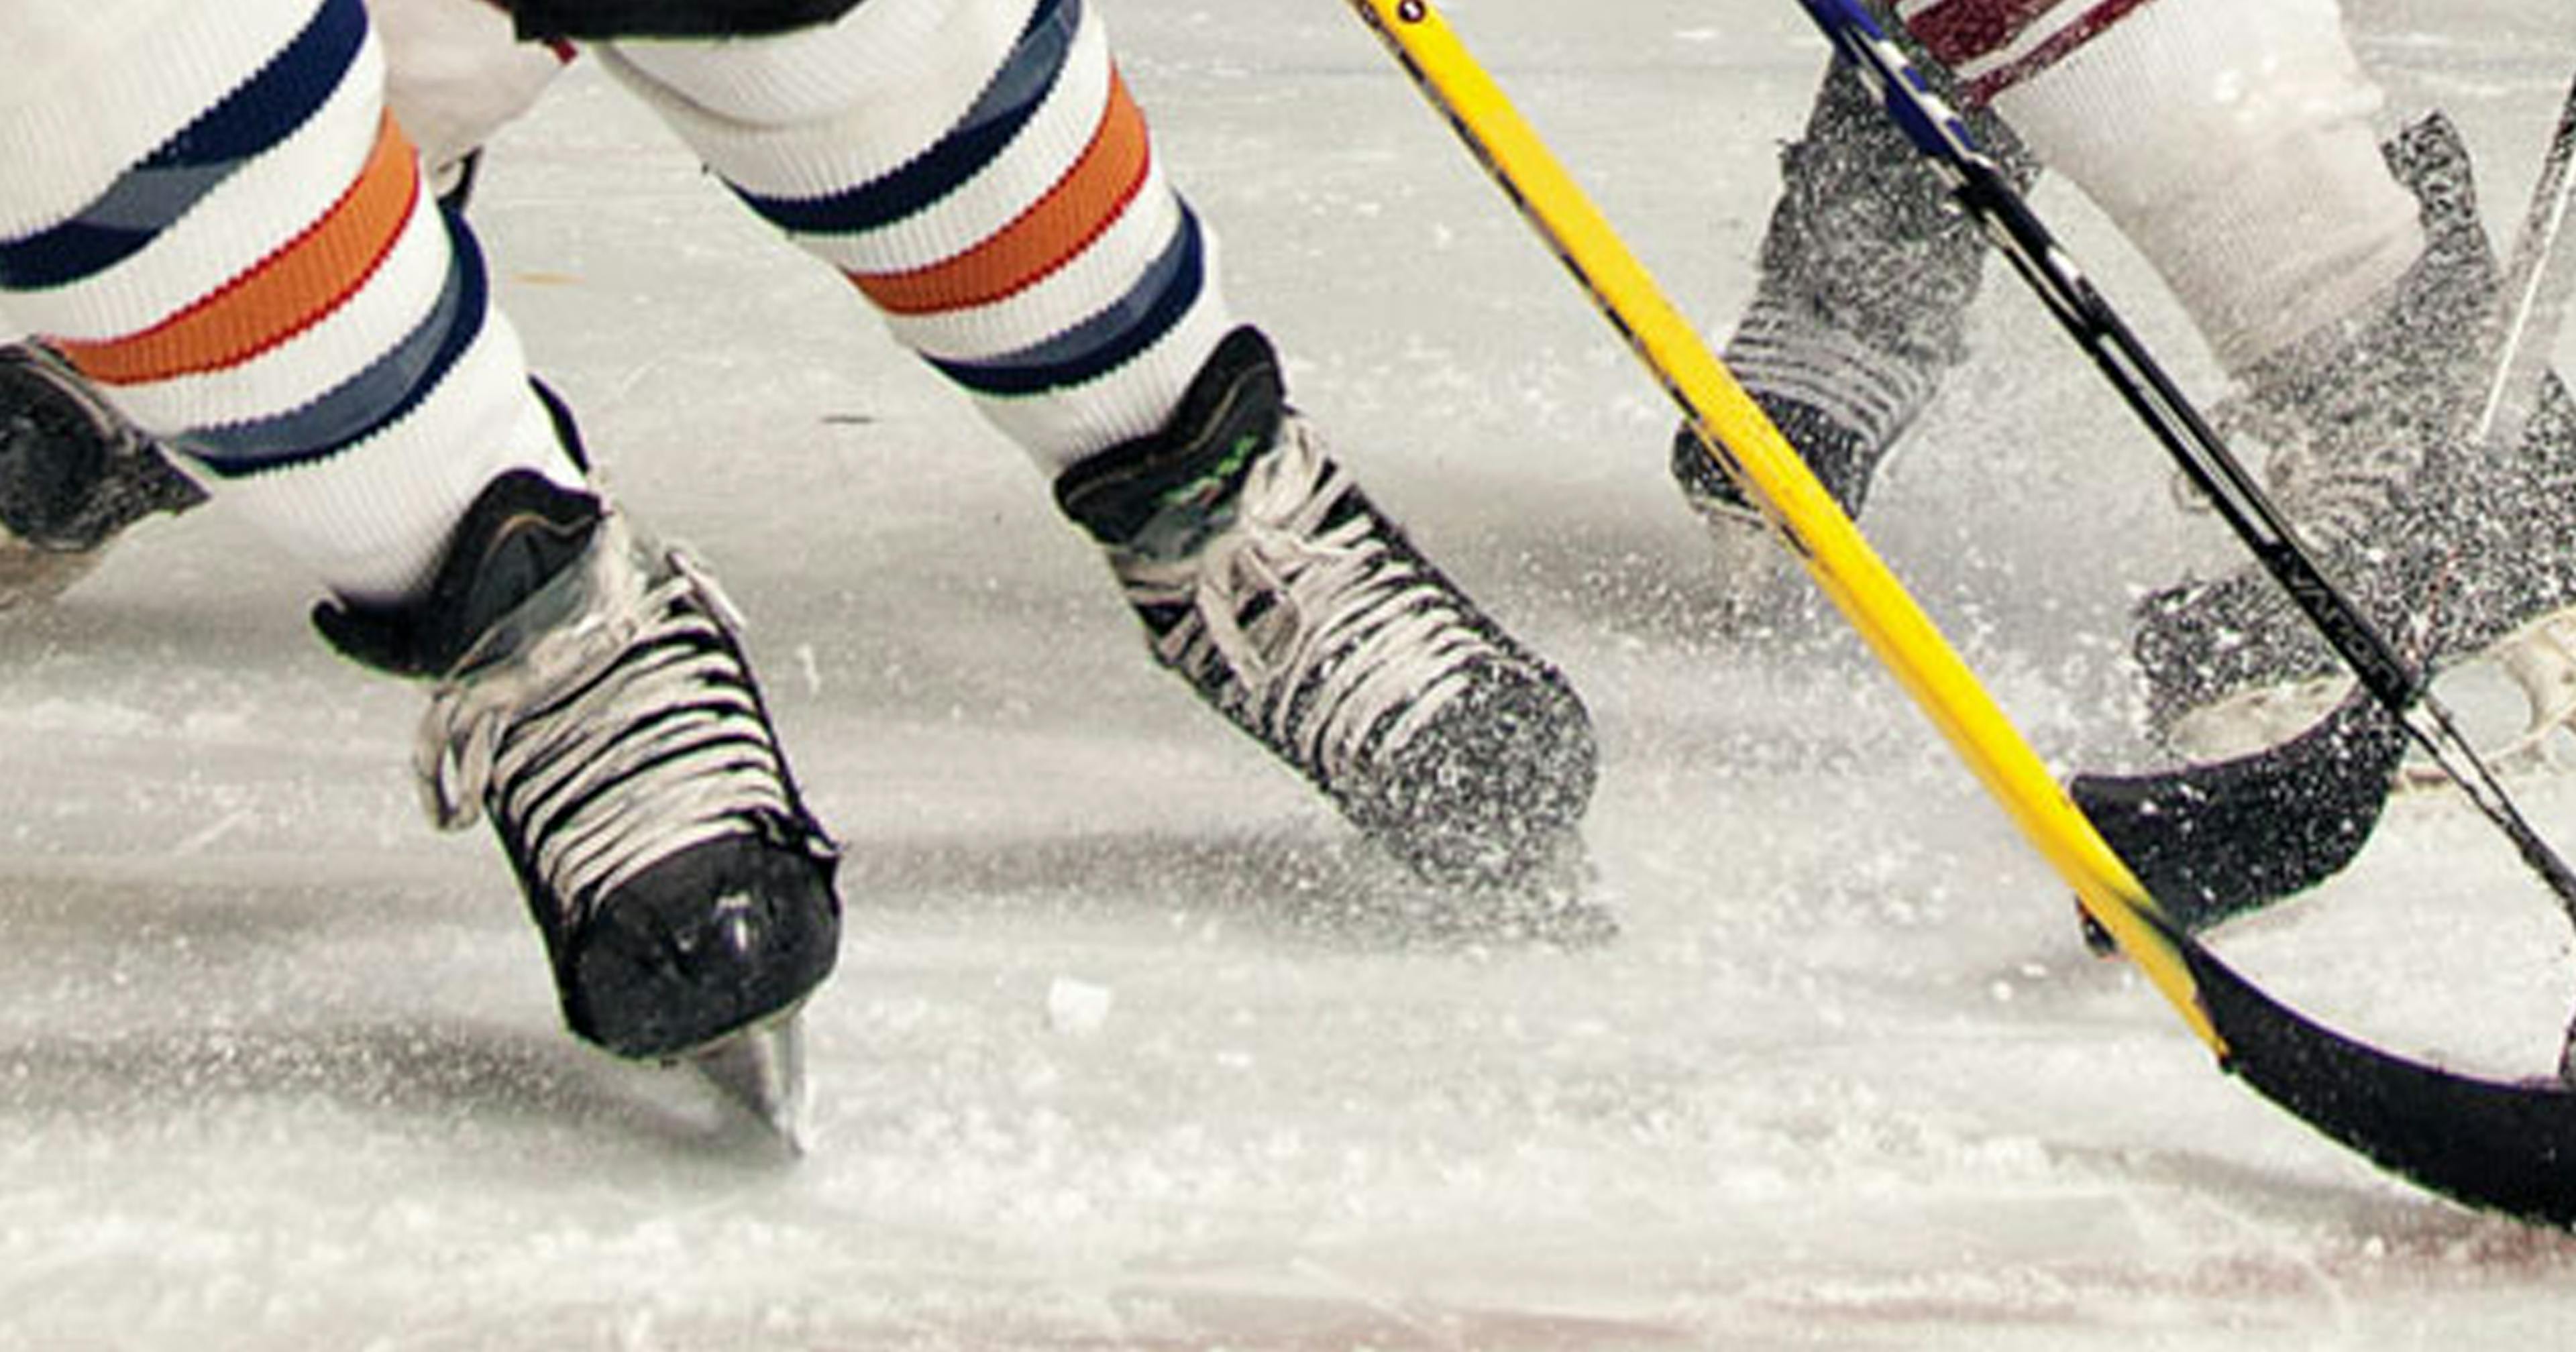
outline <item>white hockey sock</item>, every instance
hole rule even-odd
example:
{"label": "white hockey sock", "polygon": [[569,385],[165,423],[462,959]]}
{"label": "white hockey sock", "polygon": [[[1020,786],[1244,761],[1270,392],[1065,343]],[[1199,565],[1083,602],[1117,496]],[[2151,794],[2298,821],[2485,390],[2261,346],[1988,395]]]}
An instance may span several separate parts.
{"label": "white hockey sock", "polygon": [[361,0],[79,0],[79,6],[0,4],[0,49],[20,51],[19,40],[60,53],[35,78],[0,88],[0,309],[57,348],[132,419],[183,452],[219,494],[308,566],[339,597],[377,605],[404,601],[426,582],[463,510],[496,474],[524,466],[569,484],[581,481],[531,390],[515,334],[488,308],[479,251],[426,195],[413,148],[383,110],[384,64]]}
{"label": "white hockey sock", "polygon": [[2236,371],[2382,296],[2425,248],[2414,201],[2388,172],[2369,122],[2381,100],[2349,47],[2332,0],[1912,0],[1899,7],[1910,29],[2020,133],[2042,162],[2073,180],[2120,227],[2167,281],[2228,369]]}
{"label": "white hockey sock", "polygon": [[1113,67],[1103,23],[1083,0],[870,0],[833,25],[779,37],[712,43],[623,43],[601,52],[604,61],[646,97],[753,209],[847,275],[884,315],[896,338],[956,383],[1051,475],[1113,444],[1161,431],[1204,361],[1233,324],[1218,288],[1211,238],[1162,176],[1142,116]]}

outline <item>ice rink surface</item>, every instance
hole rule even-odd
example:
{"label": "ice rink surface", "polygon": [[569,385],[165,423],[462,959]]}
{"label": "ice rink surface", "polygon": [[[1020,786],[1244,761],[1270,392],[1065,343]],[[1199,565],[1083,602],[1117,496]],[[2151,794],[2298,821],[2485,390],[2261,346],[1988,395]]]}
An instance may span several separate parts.
{"label": "ice rink surface", "polygon": [[[1102,565],[1019,455],[892,346],[844,285],[769,238],[624,94],[583,68],[496,148],[479,210],[512,311],[637,517],[708,556],[735,598],[809,796],[847,842],[848,947],[809,1017],[819,1099],[811,1154],[789,1162],[686,1078],[606,1061],[560,1031],[540,947],[496,849],[422,823],[406,768],[420,695],[332,658],[304,625],[310,590],[219,508],[144,529],[60,605],[0,630],[0,1347],[35,1349],[1285,1348],[2533,1349],[2576,1335],[2576,1240],[2462,1212],[2376,1173],[2224,1078],[2150,989],[2079,947],[2070,899],[1854,641],[1726,643],[1706,623],[1711,564],[1663,469],[1672,412],[1343,5],[1102,0],[1173,171],[1222,238],[1234,304],[1280,339],[1298,400],[1435,558],[1574,677],[1595,709],[1606,755],[1588,840],[1620,937],[1597,948],[1407,942],[1372,918],[1397,899],[1337,818],[1150,664]],[[2145,756],[2123,654],[2131,598],[2231,555],[2215,526],[2174,511],[2160,454],[2000,270],[1976,313],[1977,350],[1873,499],[1869,532],[2053,764],[2112,769]],[[1800,126],[1825,50],[1786,0],[1459,0],[1450,18],[1683,305],[1720,323],[1744,301],[1779,142]],[[2576,994],[2568,924],[2474,813],[2435,793],[2401,801],[2354,872],[2218,945],[2290,1001],[2350,1031],[2496,1075],[2546,1068]],[[2400,111],[2446,107],[2478,151],[2490,223],[2510,229],[2576,56],[2566,0],[2354,0],[2351,21]],[[2208,363],[2120,240],[2062,185],[2037,200],[2170,362],[2208,392]],[[2576,779],[2517,781],[2553,838],[2576,847]]]}

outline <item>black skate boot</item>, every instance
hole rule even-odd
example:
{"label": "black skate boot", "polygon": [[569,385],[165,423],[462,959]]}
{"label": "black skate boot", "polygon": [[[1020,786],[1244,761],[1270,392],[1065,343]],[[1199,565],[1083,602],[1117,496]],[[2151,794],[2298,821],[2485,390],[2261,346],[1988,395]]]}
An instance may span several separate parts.
{"label": "black skate boot", "polygon": [[[2414,659],[2438,669],[2492,649],[2525,685],[2539,721],[2544,691],[2576,670],[2562,655],[2576,583],[2563,540],[2576,457],[2564,389],[2553,375],[2518,445],[2494,449],[2467,444],[2471,409],[2484,377],[2481,337],[2500,282],[2477,207],[2466,149],[2452,125],[2438,114],[2409,128],[2385,149],[2393,172],[2420,200],[2427,251],[2378,307],[2263,362],[2215,420],[2239,445],[2264,449],[2275,498],[2324,566],[2377,628]],[[2142,602],[2133,648],[2146,684],[2151,727],[2191,760],[2226,760],[2281,741],[2321,719],[2353,686],[2334,654],[2267,573],[2250,564],[2212,581],[2187,580]]]}
{"label": "black skate boot", "polygon": [[[1846,513],[1859,517],[1876,474],[1936,393],[1941,378],[1965,356],[1967,315],[1982,282],[1984,242],[1848,64],[1836,61],[1819,89],[1804,136],[1782,153],[1782,190],[1765,229],[1756,296],[1724,350],[1725,361]],[[1799,584],[1787,554],[1769,539],[1760,516],[1684,425],[1671,443],[1671,469],[1687,503],[1708,522],[1727,581],[1722,624],[1755,630],[1793,617],[1810,591]],[[1976,129],[2021,186],[2034,176],[2028,158],[2001,124],[1980,114]]]}
{"label": "black skate boot", "polygon": [[442,829],[460,829],[488,815],[547,943],[564,1016],[575,1034],[623,1058],[677,1058],[784,1019],[826,978],[836,957],[840,907],[833,883],[837,853],[800,798],[718,592],[683,554],[645,547],[601,500],[520,471],[495,479],[469,511],[425,600],[395,612],[326,603],[315,623],[340,651],[373,667],[436,681],[416,758],[428,807]]}
{"label": "black skate boot", "polygon": [[1596,752],[1588,713],[1562,675],[1511,639],[1408,543],[1329,455],[1304,419],[1286,407],[1274,350],[1255,329],[1232,333],[1207,362],[1163,435],[1114,448],[1076,466],[1057,481],[1059,505],[1101,543],[1162,664],[1187,679],[1204,699],[1315,783],[1353,823],[1430,882],[1455,889],[1517,888],[1566,858],[1595,780]]}
{"label": "black skate boot", "polygon": [[204,492],[174,468],[155,443],[97,397],[85,380],[49,351],[32,343],[0,344],[0,609],[50,600],[88,573],[121,531],[155,512],[181,512],[204,501]]}

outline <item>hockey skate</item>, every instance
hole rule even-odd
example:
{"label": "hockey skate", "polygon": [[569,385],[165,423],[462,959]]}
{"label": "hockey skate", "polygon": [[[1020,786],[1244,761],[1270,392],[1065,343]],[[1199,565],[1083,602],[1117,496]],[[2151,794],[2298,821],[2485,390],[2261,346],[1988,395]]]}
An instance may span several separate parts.
{"label": "hockey skate", "polygon": [[1303,417],[1287,407],[1274,350],[1255,329],[1231,333],[1196,378],[1166,432],[1089,458],[1057,481],[1058,503],[1102,545],[1159,662],[1186,680],[1204,700],[1307,777],[1359,828],[1428,883],[1475,899],[1478,908],[1495,915],[1540,892],[1580,849],[1575,834],[1595,780],[1596,752],[1589,716],[1563,675],[1518,645],[1421,555],[1359,489]]}
{"label": "hockey skate", "polygon": [[446,830],[489,817],[547,946],[564,1017],[574,1034],[622,1058],[692,1061],[795,1145],[804,1101],[795,1014],[835,964],[841,906],[833,886],[838,854],[799,796],[719,592],[684,554],[647,548],[601,500],[517,471],[494,481],[469,511],[425,600],[397,611],[328,604],[316,610],[316,626],[345,654],[377,668],[436,681],[415,759],[431,818]]}
{"label": "hockey skate", "polygon": [[[1965,323],[1982,278],[1984,244],[1848,63],[1836,62],[1820,88],[1803,138],[1782,151],[1782,190],[1765,229],[1756,294],[1724,352],[1725,361],[1847,515],[1860,516],[1875,478],[1935,395],[1941,378],[1966,355]],[[1673,439],[1669,466],[1687,504],[1708,523],[1720,573],[1719,623],[1739,633],[1773,628],[1794,620],[1812,595],[1755,510],[1685,424]],[[2001,125],[1980,115],[1977,129],[2020,183],[2032,177],[2027,157]]]}
{"label": "hockey skate", "polygon": [[204,501],[205,493],[173,467],[156,444],[96,396],[84,379],[42,346],[24,342],[0,345],[0,610],[50,601],[89,573],[124,529],[157,512],[182,512]]}
{"label": "hockey skate", "polygon": [[[2451,123],[2437,115],[2412,126],[2386,148],[2393,172],[2420,199],[2427,251],[2374,312],[2266,360],[2214,420],[2239,445],[2263,450],[2276,500],[2372,624],[2414,659],[2437,671],[2482,657],[2496,661],[2526,702],[2524,732],[2491,750],[2502,757],[2530,752],[2576,709],[2576,571],[2566,563],[2567,492],[2576,486],[2576,424],[2564,386],[2552,375],[2518,445],[2478,448],[2461,435],[2484,373],[2478,339],[2498,286],[2496,264],[2478,213],[2466,150]],[[2250,564],[2214,580],[2187,580],[2142,602],[2133,649],[2146,684],[2150,727],[2190,760],[2212,761],[2253,753],[2311,727],[2349,694],[2353,680],[2268,574]]]}

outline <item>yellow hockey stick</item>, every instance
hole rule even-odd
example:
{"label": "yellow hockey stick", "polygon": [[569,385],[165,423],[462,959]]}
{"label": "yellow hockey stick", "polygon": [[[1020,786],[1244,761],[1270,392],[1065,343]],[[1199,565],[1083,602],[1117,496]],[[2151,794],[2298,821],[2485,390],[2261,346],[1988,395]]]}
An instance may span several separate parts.
{"label": "yellow hockey stick", "polygon": [[1682,409],[1711,455],[1763,510],[1771,526],[2044,856],[2073,887],[2083,907],[2142,969],[2203,1041],[2224,1059],[2230,1050],[2204,1010],[2182,948],[2188,942],[2086,820],[1993,700],[1764,413],[1685,320],[1427,0],[1351,0]]}
{"label": "yellow hockey stick", "polygon": [[2576,1228],[2576,1092],[2557,1080],[2499,1081],[2464,1075],[2382,1051],[2308,1020],[2247,982],[2176,924],[2093,828],[1768,419],[1666,299],[1426,0],[1350,0],[1684,410],[1709,453],[1764,511],[1772,526],[2043,855],[2074,888],[2080,903],[2148,977],[2228,1071],[2312,1127],[2404,1177],[2465,1203],[2554,1226]]}

